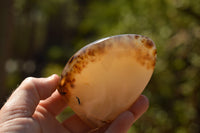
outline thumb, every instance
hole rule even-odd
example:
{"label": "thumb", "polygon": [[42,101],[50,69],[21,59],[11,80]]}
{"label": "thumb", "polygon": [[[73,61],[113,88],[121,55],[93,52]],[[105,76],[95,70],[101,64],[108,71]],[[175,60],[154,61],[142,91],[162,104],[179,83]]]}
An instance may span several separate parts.
{"label": "thumb", "polygon": [[6,119],[11,119],[19,117],[27,117],[32,116],[40,100],[46,99],[48,97],[54,92],[58,84],[59,80],[59,76],[55,75],[53,75],[47,78],[36,78],[30,77],[25,79],[21,84],[13,93],[5,104],[2,108],[0,114],[0,119],[2,113]]}

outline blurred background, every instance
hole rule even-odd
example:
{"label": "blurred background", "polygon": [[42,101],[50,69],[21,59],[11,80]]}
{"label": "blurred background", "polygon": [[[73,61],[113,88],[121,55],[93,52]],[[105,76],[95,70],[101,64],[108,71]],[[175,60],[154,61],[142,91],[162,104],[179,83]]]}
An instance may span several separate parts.
{"label": "blurred background", "polygon": [[[16,0],[5,0],[0,2],[0,84],[1,88],[0,93],[0,101],[1,107],[14,89],[20,84],[23,79],[30,76],[39,77],[45,77],[55,73],[60,75],[67,61],[78,49],[91,42],[101,38],[113,35],[130,33],[144,35],[153,39],[157,46],[158,55],[155,71],[151,80],[143,93],[148,96],[150,103],[150,107],[146,114],[132,126],[128,133],[199,133],[200,131],[200,74],[200,0],[95,0]],[[70,108],[57,118],[61,121],[67,113],[71,113]]]}

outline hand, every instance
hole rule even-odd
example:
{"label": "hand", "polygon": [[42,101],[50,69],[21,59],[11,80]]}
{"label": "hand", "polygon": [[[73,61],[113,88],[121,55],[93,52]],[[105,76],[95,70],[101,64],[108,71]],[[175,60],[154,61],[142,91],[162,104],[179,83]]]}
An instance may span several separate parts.
{"label": "hand", "polygon": [[[57,115],[65,108],[66,108],[66,104],[57,91],[55,91],[60,79],[57,75],[52,75],[51,77],[45,78],[28,78],[24,80],[21,84],[13,93],[8,100],[0,110],[0,132],[2,133],[6,132],[13,133],[83,133],[88,132],[92,129],[88,126],[82,121],[79,118],[76,114],[72,116],[63,122],[59,123],[56,118]],[[131,108],[118,116],[112,123],[105,126],[93,132],[119,133],[126,133],[131,126],[147,109],[149,104],[148,99],[144,96],[140,96],[137,101],[133,104]]]}

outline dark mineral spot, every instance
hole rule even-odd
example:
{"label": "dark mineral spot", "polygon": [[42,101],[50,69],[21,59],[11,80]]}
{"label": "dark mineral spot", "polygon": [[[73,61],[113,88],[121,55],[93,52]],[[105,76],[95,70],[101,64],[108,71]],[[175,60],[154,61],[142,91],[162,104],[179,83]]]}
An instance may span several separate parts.
{"label": "dark mineral spot", "polygon": [[97,51],[99,54],[103,54],[105,51],[105,43],[103,42],[100,43],[102,44],[97,47]]}
{"label": "dark mineral spot", "polygon": [[148,48],[152,48],[154,45],[152,41],[148,39],[147,40],[144,45]]}
{"label": "dark mineral spot", "polygon": [[75,57],[73,55],[69,61],[69,64],[71,64]]}
{"label": "dark mineral spot", "polygon": [[70,84],[71,88],[74,88],[76,86],[74,84]]}
{"label": "dark mineral spot", "polygon": [[101,122],[106,124],[107,123],[109,122],[101,120]]}
{"label": "dark mineral spot", "polygon": [[95,54],[93,50],[89,50],[88,53],[88,55],[92,56],[96,55]]}
{"label": "dark mineral spot", "polygon": [[81,64],[75,64],[74,67],[74,71],[78,73],[80,73],[82,69],[80,65]]}
{"label": "dark mineral spot", "polygon": [[79,97],[76,96],[76,98],[78,102],[79,106],[81,103]]}
{"label": "dark mineral spot", "polygon": [[154,57],[157,53],[157,50],[155,49],[153,52]]}
{"label": "dark mineral spot", "polygon": [[72,82],[75,82],[75,79],[73,77]]}
{"label": "dark mineral spot", "polygon": [[138,39],[139,37],[139,35],[135,35],[135,39]]}
{"label": "dark mineral spot", "polygon": [[144,38],[140,41],[143,43],[145,43],[145,39]]}
{"label": "dark mineral spot", "polygon": [[128,40],[132,40],[133,39],[131,35],[127,35],[127,37],[130,39]]}
{"label": "dark mineral spot", "polygon": [[60,92],[61,95],[65,95],[67,93],[65,92]]}

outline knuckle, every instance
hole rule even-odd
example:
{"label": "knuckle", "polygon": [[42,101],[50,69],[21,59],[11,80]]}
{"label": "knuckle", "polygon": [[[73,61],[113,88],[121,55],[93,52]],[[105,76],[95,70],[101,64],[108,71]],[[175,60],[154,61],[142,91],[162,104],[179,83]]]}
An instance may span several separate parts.
{"label": "knuckle", "polygon": [[34,78],[32,77],[28,77],[22,82],[30,84],[31,82],[31,85],[34,81]]}
{"label": "knuckle", "polygon": [[25,79],[22,83],[25,87],[26,89],[35,88],[36,88],[35,83],[35,78],[31,77],[29,77]]}

